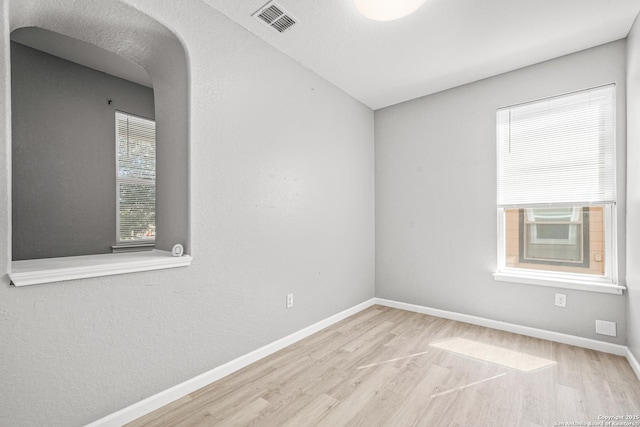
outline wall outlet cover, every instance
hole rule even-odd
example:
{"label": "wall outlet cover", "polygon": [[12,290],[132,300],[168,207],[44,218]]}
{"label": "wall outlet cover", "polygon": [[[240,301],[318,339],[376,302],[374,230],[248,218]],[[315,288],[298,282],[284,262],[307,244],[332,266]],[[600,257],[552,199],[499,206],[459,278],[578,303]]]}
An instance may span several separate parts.
{"label": "wall outlet cover", "polygon": [[290,308],[293,307],[293,294],[287,294],[286,299],[286,308]]}

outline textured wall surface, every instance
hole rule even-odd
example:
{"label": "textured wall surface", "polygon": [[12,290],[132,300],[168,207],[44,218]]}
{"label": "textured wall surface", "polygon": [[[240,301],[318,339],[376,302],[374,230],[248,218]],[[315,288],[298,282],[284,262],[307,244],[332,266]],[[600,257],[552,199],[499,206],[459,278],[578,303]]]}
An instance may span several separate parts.
{"label": "textured wall surface", "polygon": [[12,256],[14,260],[108,253],[116,242],[115,129],[115,110],[154,119],[154,102],[152,89],[114,77],[44,53],[13,42],[11,50],[12,65]]}
{"label": "textured wall surface", "polygon": [[[625,278],[625,41],[619,41],[377,111],[375,115],[376,163],[376,296],[533,327],[622,344],[626,339],[625,296],[498,282],[491,277],[496,267],[497,224],[496,203],[496,108],[613,82],[617,84],[618,221],[619,277]],[[595,334],[595,318],[617,322],[618,337],[611,338]],[[567,308],[554,307],[554,295],[557,291],[567,295]]]}
{"label": "textured wall surface", "polygon": [[[17,288],[10,288],[6,274],[10,255],[10,206],[6,191],[0,191],[0,347],[0,426],[72,426],[86,424],[373,297],[374,289],[374,235],[373,112],[199,1],[151,0],[134,1],[102,0],[75,2],[60,0],[1,1],[3,26],[0,47],[1,97],[0,184],[10,183],[9,78],[9,30],[23,25],[37,25],[83,39],[110,50],[119,44],[123,54],[143,65],[153,79],[158,127],[166,126],[165,135],[174,131],[169,100],[189,114],[191,250],[194,260],[191,267]],[[186,49],[188,82],[173,82],[171,70],[181,73],[177,40],[141,12],[170,28]],[[295,307],[285,309],[285,294],[295,293]],[[141,42],[150,48],[136,52]]]}
{"label": "textured wall surface", "polygon": [[627,47],[627,114],[630,119],[627,124],[627,239],[627,305],[628,329],[627,344],[637,360],[640,360],[640,120],[637,119],[640,115],[640,21],[636,20],[628,38]]}

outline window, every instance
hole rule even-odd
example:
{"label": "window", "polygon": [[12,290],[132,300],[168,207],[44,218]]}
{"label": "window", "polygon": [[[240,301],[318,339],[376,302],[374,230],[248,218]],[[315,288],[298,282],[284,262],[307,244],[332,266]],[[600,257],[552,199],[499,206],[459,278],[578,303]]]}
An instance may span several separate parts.
{"label": "window", "polygon": [[155,236],[156,187],[155,189],[156,166],[155,122],[147,119],[116,111],[116,168],[117,198],[117,239],[118,243],[154,242]]}
{"label": "window", "polygon": [[561,282],[587,285],[611,285],[616,288],[615,214],[615,85],[610,85],[497,110],[498,200],[499,237],[498,242],[498,271],[495,278],[523,278],[536,280],[513,280],[534,283],[550,280],[556,286]]}
{"label": "window", "polygon": [[522,243],[520,262],[532,262],[560,264],[565,263],[583,266],[588,257],[584,255],[584,250],[588,248],[588,232],[585,233],[585,228],[588,222],[583,220],[583,215],[587,214],[589,208],[572,207],[568,208],[561,207],[557,208],[527,208],[522,210],[520,227],[520,234],[519,238]]}

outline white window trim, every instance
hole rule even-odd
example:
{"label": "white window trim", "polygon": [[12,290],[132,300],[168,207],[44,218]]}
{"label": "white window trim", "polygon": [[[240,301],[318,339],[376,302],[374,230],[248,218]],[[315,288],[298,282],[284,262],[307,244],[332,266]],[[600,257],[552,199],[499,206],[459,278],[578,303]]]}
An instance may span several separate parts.
{"label": "white window trim", "polygon": [[496,281],[534,285],[566,289],[570,289],[621,295],[626,290],[626,286],[606,281],[596,281],[582,275],[574,274],[566,274],[561,277],[557,274],[543,274],[547,271],[533,272],[531,270],[515,269],[506,269],[492,274]]}
{"label": "white window trim", "polygon": [[9,277],[15,287],[59,282],[72,280],[123,274],[181,267],[188,267],[191,263],[192,257],[188,255],[183,255],[179,257],[172,256],[171,252],[154,249],[150,251],[123,253],[116,253],[92,255],[12,261]]}

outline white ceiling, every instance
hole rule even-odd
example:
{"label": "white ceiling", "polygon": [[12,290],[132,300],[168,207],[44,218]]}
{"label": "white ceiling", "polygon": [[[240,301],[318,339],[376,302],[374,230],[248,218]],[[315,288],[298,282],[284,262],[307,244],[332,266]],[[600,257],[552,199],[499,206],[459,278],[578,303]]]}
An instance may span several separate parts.
{"label": "white ceiling", "polygon": [[640,0],[429,0],[414,14],[396,21],[382,22],[368,20],[358,13],[352,0],[276,0],[300,22],[282,35],[250,17],[268,0],[204,0],[210,5],[275,47],[373,109],[377,109],[599,45],[626,37],[640,9]]}

